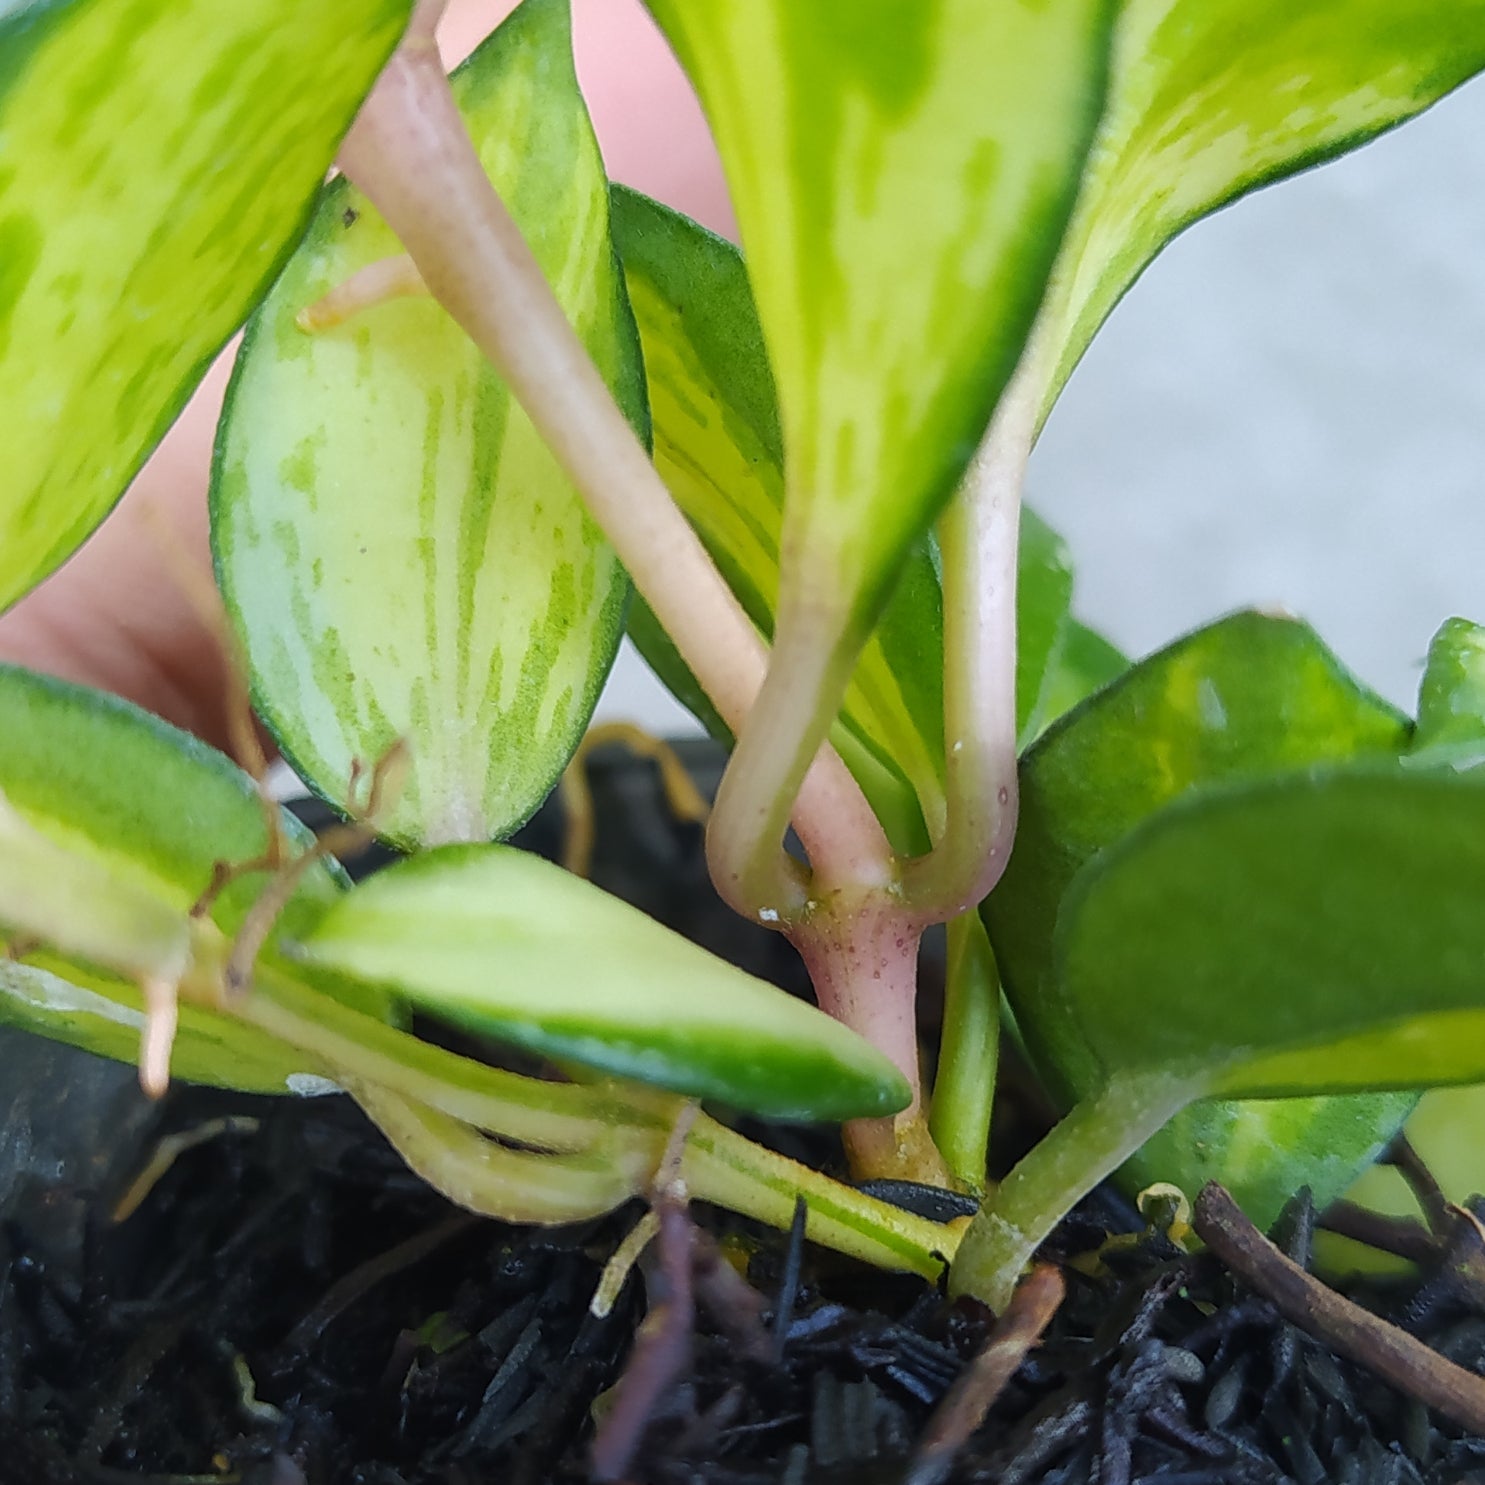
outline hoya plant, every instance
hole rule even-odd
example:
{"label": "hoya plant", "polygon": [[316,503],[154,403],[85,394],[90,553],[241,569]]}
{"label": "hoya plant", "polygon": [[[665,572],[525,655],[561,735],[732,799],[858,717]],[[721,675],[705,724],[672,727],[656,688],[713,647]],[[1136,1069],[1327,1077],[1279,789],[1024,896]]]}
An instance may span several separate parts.
{"label": "hoya plant", "polygon": [[[570,1221],[647,1193],[671,1144],[690,1193],[784,1226],[803,1197],[813,1239],[1004,1305],[1035,1246],[1097,1181],[1227,1181],[1256,1215],[1304,1180],[1334,1196],[1405,1121],[1419,1090],[1485,1081],[1485,641],[1460,620],[1434,640],[1415,721],[1368,692],[1299,621],[1240,613],[1132,665],[1072,616],[1069,554],[1019,499],[1026,460],[1059,391],[1112,307],[1169,239],[1220,205],[1397,126],[1485,67],[1485,0],[1037,0],[648,0],[711,120],[740,226],[741,250],[606,178],[572,68],[567,0],[526,0],[450,80],[433,45],[439,0],[140,0],[14,0],[0,11],[0,399],[11,434],[0,490],[0,604],[14,601],[66,558],[106,514],[230,335],[246,326],[214,452],[210,506],[217,581],[259,716],[294,767],[349,823],[316,844],[264,799],[248,744],[233,762],[117,700],[0,668],[0,1015],[139,1067],[152,1091],[172,1076],[268,1092],[348,1091],[420,1172],[462,1203],[515,1221]],[[666,682],[733,751],[706,832],[713,880],[737,911],[788,936],[811,972],[818,1010],[717,961],[573,875],[506,845],[572,760],[625,627]],[[956,1185],[984,1197],[968,1228],[922,1220],[750,1142],[693,1105],[843,1123],[852,1174]],[[988,1192],[986,1151],[1003,1019],[1066,1117]],[[920,938],[937,923],[949,935],[945,1017],[925,1078],[914,1013]],[[407,859],[351,889],[332,854],[376,834]],[[481,1060],[419,1035],[412,1015],[485,1038]]]}

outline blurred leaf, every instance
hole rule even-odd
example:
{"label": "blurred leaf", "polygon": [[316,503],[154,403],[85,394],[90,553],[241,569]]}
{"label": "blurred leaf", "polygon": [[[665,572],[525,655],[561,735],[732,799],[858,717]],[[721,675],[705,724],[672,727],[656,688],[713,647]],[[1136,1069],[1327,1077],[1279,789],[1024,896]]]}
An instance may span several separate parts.
{"label": "blurred leaf", "polygon": [[[344,801],[354,760],[374,761],[401,735],[413,746],[412,778],[385,831],[401,843],[486,839],[513,831],[549,792],[585,728],[621,636],[627,579],[534,427],[481,355],[438,305],[426,296],[377,304],[343,326],[311,335],[296,329],[295,314],[366,266],[401,250],[370,204],[341,179],[327,189],[305,242],[249,329],[224,414],[213,485],[213,533],[223,591],[250,654],[258,709],[300,772],[333,802]],[[642,426],[645,404],[637,346],[607,231],[607,180],[572,69],[565,0],[528,0],[455,76],[454,89],[486,167],[623,407]]]}
{"label": "blurred leaf", "polygon": [[[636,192],[615,188],[613,225],[643,346],[658,469],[755,625],[767,637],[773,633],[783,501],[782,446],[773,384],[742,259],[734,246]],[[942,619],[936,554],[927,540],[910,549],[886,607],[859,658],[832,738],[901,850],[926,849],[925,818],[938,828],[943,818]],[[1072,579],[1065,545],[1029,511],[1023,514],[1018,595],[1018,720],[1024,725],[1039,691],[1067,609]],[[729,736],[647,606],[635,600],[629,628],[645,657],[672,690],[717,737]]]}
{"label": "blurred leaf", "polygon": [[[1199,631],[1129,670],[1048,729],[1023,760],[1020,826],[1007,874],[984,908],[1009,998],[1040,1071],[1067,1108],[1099,1086],[1105,1070],[1080,1030],[1081,1006],[1071,1006],[1061,991],[1055,951],[1074,881],[1139,826],[1179,799],[1356,758],[1395,759],[1408,743],[1408,723],[1399,713],[1354,681],[1306,625],[1244,612]],[[1323,1202],[1371,1155],[1381,1129],[1400,1121],[1411,1102],[1390,1097],[1367,1109],[1288,1108],[1270,1103],[1234,1110],[1209,1103],[1193,1106],[1146,1146],[1127,1171],[1132,1184],[1163,1178],[1194,1189],[1202,1177],[1218,1170],[1244,1205],[1259,1213],[1277,1191],[1310,1179]],[[1275,1149],[1301,1126],[1325,1136],[1315,1147],[1292,1146],[1289,1161],[1269,1164]],[[1200,1004],[1194,1000],[1184,1014],[1200,1023]]]}
{"label": "blurred leaf", "polygon": [[1027,721],[1022,732],[1023,745],[1032,741],[1052,722],[1120,676],[1129,666],[1129,660],[1100,634],[1069,616],[1066,620],[1046,670],[1034,713]]}
{"label": "blurred leaf", "polygon": [[1091,865],[1073,886],[1057,934],[1059,1016],[1076,1016],[1085,1054],[1102,1069],[1211,1069],[1213,1091],[1251,1097],[1382,1088],[1414,1088],[1485,1079],[1485,778],[1361,764],[1188,797],[1153,817]]}
{"label": "blurred leaf", "polygon": [[1441,627],[1431,643],[1420,689],[1418,719],[1413,739],[1412,758],[1464,768],[1485,760],[1485,628],[1460,618],[1451,618]]}
{"label": "blurred leaf", "polygon": [[792,0],[647,1],[699,92],[721,149],[779,395],[788,496],[783,535],[783,616],[831,644],[864,638],[889,595],[901,563],[955,486],[1019,357],[1066,223],[1102,100],[1112,7],[1106,0],[1046,0],[1033,6],[984,4],[974,0],[846,0],[804,6]]}
{"label": "blurred leaf", "polygon": [[1116,32],[1109,96],[1078,205],[1056,268],[1040,333],[1045,361],[1044,415],[1109,311],[1164,245],[1193,222],[1251,190],[1351,150],[1429,106],[1485,66],[1485,0],[1309,0],[1123,0]]}
{"label": "blurred leaf", "polygon": [[[114,697],[0,665],[0,936],[21,962],[0,957],[0,1019],[126,1062],[137,1059],[142,1018],[140,995],[130,975],[189,973],[195,945],[187,912],[211,882],[216,862],[245,863],[262,856],[268,842],[264,815],[252,782],[214,750]],[[177,1075],[198,1081],[279,1093],[312,1068],[303,1055],[229,1018],[183,1003],[173,1066]],[[280,918],[280,928],[300,934],[341,890],[339,874],[324,865],[310,870]],[[221,931],[217,944],[234,935],[267,879],[260,870],[233,880],[216,899],[208,916]],[[288,837],[303,847],[309,835],[286,815]]]}
{"label": "blurred leaf", "polygon": [[275,276],[355,110],[406,25],[407,0],[132,0],[56,0],[5,7],[0,17],[0,402],[7,432],[0,491],[0,609],[9,604],[62,562],[107,513],[181,408],[208,364]]}
{"label": "blurred leaf", "polygon": [[309,934],[301,949],[306,960],[396,991],[418,1009],[542,1055],[780,1118],[835,1119],[896,1111],[908,1101],[907,1085],[890,1062],[845,1027],[806,1004],[712,956],[623,902],[529,853],[495,845],[442,847],[382,872],[342,899]]}

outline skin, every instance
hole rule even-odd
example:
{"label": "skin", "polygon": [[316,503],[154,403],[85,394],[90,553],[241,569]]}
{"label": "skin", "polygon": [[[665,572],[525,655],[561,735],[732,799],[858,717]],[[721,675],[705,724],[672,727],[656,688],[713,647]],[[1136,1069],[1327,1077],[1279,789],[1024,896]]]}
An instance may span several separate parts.
{"label": "skin", "polygon": [[[235,347],[230,345],[108,520],[65,566],[0,618],[0,659],[121,694],[222,747],[227,743],[227,701],[232,684],[219,645],[179,571],[183,560],[203,573],[209,572],[206,490],[213,434]],[[573,0],[576,60],[611,175],[691,214],[716,231],[734,231],[718,163],[690,89],[638,0]],[[439,38],[450,63],[468,52],[513,6],[513,0],[453,0]]]}

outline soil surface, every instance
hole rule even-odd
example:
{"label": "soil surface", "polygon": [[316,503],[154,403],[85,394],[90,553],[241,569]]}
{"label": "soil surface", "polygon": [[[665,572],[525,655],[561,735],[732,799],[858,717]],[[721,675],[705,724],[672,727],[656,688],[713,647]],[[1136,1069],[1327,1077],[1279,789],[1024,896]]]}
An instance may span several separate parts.
{"label": "soil surface", "polygon": [[[0,1485],[210,1481],[265,1485],[542,1485],[589,1481],[591,1449],[647,1313],[667,1298],[666,1277],[650,1259],[601,1320],[587,1308],[605,1261],[640,1216],[637,1206],[575,1230],[527,1231],[469,1217],[422,1186],[345,1099],[255,1100],[178,1087],[157,1107],[137,1096],[130,1072],[14,1036],[0,1043],[10,1097],[0,1130]],[[1101,1195],[1063,1225],[1054,1245],[1068,1288],[1048,1331],[962,1447],[933,1464],[921,1452],[947,1391],[992,1335],[992,1317],[973,1304],[950,1305],[924,1281],[892,1277],[705,1210],[692,1214],[730,1282],[701,1288],[686,1366],[659,1397],[621,1478],[647,1485],[940,1485],[944,1482],[1374,1485],[1485,1483],[1485,1438],[1471,1437],[1289,1323],[1209,1256],[1189,1256],[1159,1235],[1108,1245],[1108,1234],[1141,1228],[1119,1199]],[[786,945],[739,924],[702,892],[699,832],[662,824],[648,770],[600,756],[594,770],[605,813],[594,874],[612,886],[620,857],[629,897],[773,978],[798,981]],[[1485,1372],[1485,1292],[1478,1255],[1436,1248],[1412,1280],[1388,1287],[1374,1281],[1360,1298],[1468,1369]],[[1306,1263],[1313,1219],[1298,1200],[1275,1235],[1291,1258]],[[827,1166],[839,1155],[826,1133],[755,1131]],[[144,1166],[171,1149],[176,1155],[123,1222],[110,1215]],[[527,842],[552,847],[554,822],[539,818]]]}

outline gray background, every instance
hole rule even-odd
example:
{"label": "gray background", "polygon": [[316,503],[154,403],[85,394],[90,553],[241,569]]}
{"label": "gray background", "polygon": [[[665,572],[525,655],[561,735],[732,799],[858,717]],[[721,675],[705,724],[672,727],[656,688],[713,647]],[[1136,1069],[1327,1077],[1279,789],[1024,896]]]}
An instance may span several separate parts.
{"label": "gray background", "polygon": [[[1076,564],[1079,613],[1137,655],[1228,609],[1251,604],[1282,607],[1308,618],[1350,665],[1392,699],[1411,708],[1427,640],[1450,613],[1485,620],[1485,85],[1478,81],[1358,153],[1245,199],[1177,238],[1119,306],[1071,381],[1032,461],[1028,500],[1068,538]],[[635,656],[620,669],[603,714],[634,716],[663,731],[679,720]]]}

